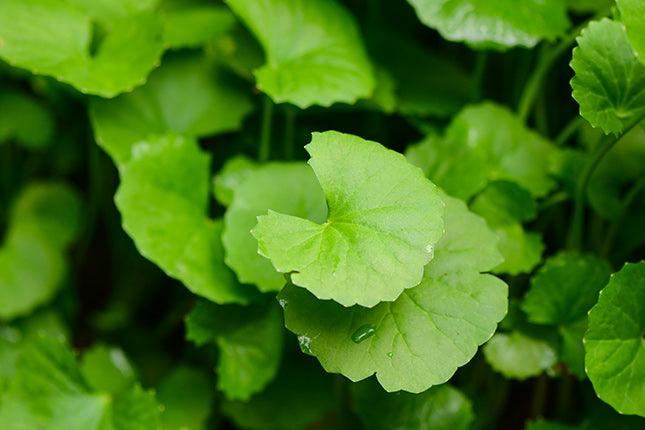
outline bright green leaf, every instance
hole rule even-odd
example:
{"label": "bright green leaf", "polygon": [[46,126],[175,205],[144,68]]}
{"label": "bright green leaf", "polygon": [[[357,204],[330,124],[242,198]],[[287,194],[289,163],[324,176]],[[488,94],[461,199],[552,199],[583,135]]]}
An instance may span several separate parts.
{"label": "bright green leaf", "polygon": [[103,345],[96,345],[84,353],[80,364],[80,369],[83,376],[89,386],[94,390],[117,394],[129,388],[134,384],[136,377],[134,370],[124,353],[121,349],[114,347],[110,347]]}
{"label": "bright green leaf", "polygon": [[326,371],[341,373],[356,382],[375,373],[381,385],[388,391],[404,390],[417,393],[447,381],[457,369],[472,358],[480,345],[491,337],[507,310],[507,287],[502,281],[490,275],[481,273],[498,264],[501,258],[496,248],[497,238],[481,218],[469,212],[459,200],[446,196],[446,234],[436,246],[434,259],[426,266],[423,280],[419,286],[404,291],[397,300],[391,303],[382,303],[370,309],[357,306],[346,308],[332,301],[320,301],[303,289],[288,286],[278,295],[285,307],[285,322],[288,329],[299,335],[300,342],[319,360]]}
{"label": "bright green leaf", "polygon": [[12,65],[27,69],[34,73],[52,76],[58,80],[72,85],[82,92],[107,97],[111,97],[142,84],[151,70],[158,65],[163,49],[162,26],[154,12],[150,10],[152,1],[133,3],[127,0],[95,2],[84,0],[3,0],[0,5],[0,57]]}
{"label": "bright green leaf", "polygon": [[431,388],[425,392],[415,395],[408,393],[386,393],[376,384],[367,381],[351,385],[353,405],[366,429],[375,430],[431,430],[469,430],[475,418],[471,403],[465,395],[455,388],[447,384]]}
{"label": "bright green leaf", "polygon": [[91,105],[91,116],[97,141],[110,155],[118,165],[130,159],[133,145],[139,142],[171,132],[192,137],[200,137],[234,130],[240,127],[244,116],[251,111],[252,105],[248,96],[238,83],[221,68],[211,64],[202,55],[186,55],[167,59],[161,67],[151,75],[148,84],[132,92],[111,100],[95,100]]}
{"label": "bright green leaf", "polygon": [[224,206],[228,206],[232,203],[235,192],[241,185],[256,167],[256,163],[252,160],[243,156],[236,156],[227,160],[225,164],[213,179],[213,193],[216,200]]}
{"label": "bright green leaf", "polygon": [[598,302],[589,313],[589,328],[584,338],[586,371],[598,396],[622,414],[635,414],[645,417],[645,261],[635,264],[627,264],[618,272],[612,275],[608,284],[600,293]]}
{"label": "bright green leaf", "polygon": [[210,415],[215,393],[211,385],[208,374],[192,368],[181,366],[174,369],[163,379],[158,388],[157,398],[163,406],[162,419],[162,429],[167,430],[204,430],[206,426],[206,421]]}
{"label": "bright green leaf", "polygon": [[371,95],[374,85],[373,73],[357,27],[351,15],[335,0],[226,0],[226,2],[254,34],[265,50],[267,63],[255,71],[258,88],[269,95],[277,103],[288,102],[303,108],[313,105],[328,106],[336,102],[353,103],[359,98],[365,98]]}
{"label": "bright green leaf", "polygon": [[573,252],[564,252],[548,259],[544,265],[531,280],[531,286],[522,303],[522,308],[528,316],[529,321],[538,324],[562,325],[572,323],[585,316],[591,307],[596,303],[599,291],[605,286],[611,273],[611,269],[607,262],[591,255],[584,255]]}
{"label": "bright green leaf", "polygon": [[634,50],[642,63],[645,63],[645,3],[641,0],[617,0],[616,2],[621,13],[621,20],[625,25],[629,39]]}
{"label": "bright green leaf", "polygon": [[557,359],[557,353],[548,342],[530,337],[517,331],[507,334],[497,333],[483,348],[485,359],[495,370],[503,374],[505,377],[522,380],[530,377],[537,376],[554,365]]}
{"label": "bright green leaf", "polygon": [[447,40],[465,42],[476,48],[490,48],[502,50],[514,46],[533,47],[541,40],[545,39],[551,41],[563,36],[569,25],[565,2],[560,0],[498,0],[492,2],[488,0],[407,0],[415,9],[420,20],[428,26],[437,30]]}
{"label": "bright green leaf", "polygon": [[[254,284],[262,291],[279,291],[286,283],[284,275],[276,271],[269,260],[258,254],[258,243],[250,232],[257,223],[257,216],[266,214],[270,210],[319,222],[325,221],[327,211],[323,192],[310,166],[303,163],[272,163],[253,170],[247,170],[244,178],[233,185],[233,200],[225,215],[225,226],[222,239],[226,252],[226,262],[236,273],[240,282]],[[221,176],[222,180],[231,176]]]}
{"label": "bright green leaf", "polygon": [[302,218],[270,211],[268,215],[258,216],[258,224],[251,232],[257,240],[259,253],[270,259],[276,269],[282,273],[291,273],[291,280],[294,284],[307,289],[321,299],[332,299],[346,306],[357,304],[370,307],[382,301],[394,301],[403,291],[419,284],[423,275],[423,267],[433,258],[433,248],[443,233],[443,203],[435,186],[423,176],[422,172],[408,163],[403,156],[374,142],[337,132],[313,133],[312,142],[305,147],[311,156],[309,161],[324,191],[329,208],[327,222],[321,224]]}
{"label": "bright green leaf", "polygon": [[571,82],[573,97],[580,106],[580,113],[592,126],[601,128],[606,134],[611,133],[619,134],[625,127],[645,114],[645,65],[638,60],[630,44],[623,24],[607,19],[590,23],[577,39],[578,46],[573,50],[573,58],[571,62],[575,75]]}
{"label": "bright green leaf", "polygon": [[231,30],[235,24],[235,18],[229,10],[222,6],[210,4],[206,2],[199,2],[180,0],[162,0],[160,9],[164,30],[164,39],[166,47],[177,49],[179,48],[198,47],[206,43],[215,41],[221,36]]}
{"label": "bright green leaf", "polygon": [[492,269],[494,273],[507,273],[513,275],[530,272],[541,260],[544,249],[544,244],[541,237],[538,233],[530,232],[525,231],[520,224],[515,224],[507,226],[494,228],[499,238],[499,250],[504,257],[504,262]]}
{"label": "bright green leaf", "polygon": [[217,343],[220,353],[217,369],[218,377],[218,386],[226,395],[230,399],[248,400],[252,395],[262,390],[276,375],[282,354],[283,332],[282,320],[276,305],[268,307],[259,305],[242,307],[233,305],[221,306],[206,302],[200,302],[191,312],[186,319],[187,333],[186,337],[200,346],[208,342]]}
{"label": "bright green leaf", "polygon": [[194,140],[168,136],[147,142],[141,142],[134,146],[132,159],[121,166],[121,182],[115,200],[123,219],[123,227],[133,239],[140,253],[155,263],[170,276],[180,280],[191,291],[218,303],[247,303],[255,294],[252,288],[240,285],[233,274],[224,264],[224,252],[221,242],[222,222],[208,219],[210,157],[200,149]]}

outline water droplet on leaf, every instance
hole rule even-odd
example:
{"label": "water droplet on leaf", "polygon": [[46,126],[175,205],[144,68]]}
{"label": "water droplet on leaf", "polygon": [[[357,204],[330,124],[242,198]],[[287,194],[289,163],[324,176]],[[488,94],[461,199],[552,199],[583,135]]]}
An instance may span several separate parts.
{"label": "water droplet on leaf", "polygon": [[309,355],[313,355],[313,354],[310,347],[311,341],[312,340],[308,337],[303,335],[299,336],[298,337],[298,341],[302,352]]}
{"label": "water droplet on leaf", "polygon": [[352,334],[351,338],[355,343],[359,343],[372,336],[375,332],[375,326],[371,324],[366,324],[361,326]]}
{"label": "water droplet on leaf", "polygon": [[392,353],[394,352],[388,352],[387,355],[389,358],[392,358],[394,354]]}
{"label": "water droplet on leaf", "polygon": [[284,309],[288,306],[288,301],[284,299],[279,299],[278,301],[280,306]]}

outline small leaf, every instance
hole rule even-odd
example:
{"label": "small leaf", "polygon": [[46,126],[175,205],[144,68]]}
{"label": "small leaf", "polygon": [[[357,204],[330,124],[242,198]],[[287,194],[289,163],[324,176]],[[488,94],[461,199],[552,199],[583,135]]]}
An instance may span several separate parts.
{"label": "small leaf", "polygon": [[216,40],[235,26],[235,17],[225,7],[208,4],[193,4],[180,0],[163,0],[160,9],[160,14],[162,18],[164,39],[166,47],[174,49],[196,47]]}
{"label": "small leaf", "polygon": [[589,328],[584,338],[586,371],[598,396],[622,414],[633,414],[645,417],[645,261],[635,264],[627,264],[618,272],[612,275],[608,284],[600,293],[598,302],[589,313]]}
{"label": "small leaf", "polygon": [[282,273],[291,273],[291,281],[296,285],[307,289],[321,299],[332,299],[346,306],[357,304],[370,307],[382,301],[393,301],[404,290],[418,285],[423,275],[423,268],[432,258],[432,249],[443,233],[443,203],[436,187],[398,153],[388,150],[377,143],[337,132],[313,133],[312,142],[305,147],[311,156],[310,163],[325,193],[329,209],[327,221],[323,224],[290,215],[269,211],[268,215],[258,217],[258,225],[251,231],[257,240],[259,253],[270,259],[276,269]]}
{"label": "small leaf", "polygon": [[617,134],[622,132],[628,124],[645,115],[645,91],[641,90],[645,87],[645,65],[638,60],[630,44],[623,24],[607,19],[591,22],[577,39],[578,46],[573,50],[573,58],[570,64],[576,74],[571,81],[574,98],[580,106],[580,113],[593,127],[599,127],[607,134],[612,133]]}
{"label": "small leaf", "polygon": [[499,250],[504,257],[504,262],[494,268],[492,273],[507,273],[513,275],[530,272],[534,267],[540,263],[544,249],[544,244],[539,233],[525,231],[519,223],[507,226],[499,227],[495,229],[499,239]]}
{"label": "small leaf", "polygon": [[58,80],[72,85],[82,92],[107,97],[113,97],[120,93],[131,90],[144,82],[149,72],[157,66],[163,51],[162,26],[152,8],[154,2],[148,1],[136,3],[124,1],[105,2],[46,0],[3,0],[0,5],[0,57],[13,66],[24,68],[34,73],[51,76]]}
{"label": "small leaf", "polygon": [[471,210],[485,218],[492,227],[503,226],[529,221],[535,218],[537,210],[536,203],[529,192],[515,183],[507,181],[496,181],[491,183],[478,195],[470,206]]}
{"label": "small leaf", "polygon": [[207,373],[189,367],[181,366],[173,369],[160,383],[157,396],[159,401],[163,406],[162,421],[162,429],[167,430],[206,430],[206,422],[210,414],[215,393],[210,384],[209,377]]}
{"label": "small leaf", "polygon": [[640,0],[617,0],[616,2],[621,14],[621,20],[624,24],[632,46],[641,62],[645,64],[645,4]]}
{"label": "small leaf", "polygon": [[297,163],[271,163],[255,169],[246,171],[245,176],[232,191],[233,199],[225,215],[225,226],[222,239],[226,254],[226,262],[236,273],[240,282],[254,284],[262,291],[279,291],[286,283],[284,275],[276,271],[269,260],[258,254],[258,243],[250,232],[257,223],[257,216],[266,214],[269,209],[288,215],[309,219],[316,222],[324,222],[327,212],[324,195],[310,166],[299,162]]}
{"label": "small leaf", "polygon": [[463,41],[476,48],[490,48],[502,50],[515,46],[534,47],[542,38],[551,41],[563,36],[569,25],[564,1],[556,0],[498,0],[494,2],[487,0],[407,0],[415,9],[420,20],[428,26],[437,30],[446,39],[453,41]]}
{"label": "small leaf", "polygon": [[587,329],[587,319],[586,316],[579,320],[559,328],[561,340],[560,347],[560,358],[567,366],[569,371],[576,376],[579,380],[583,380],[587,378],[585,370],[584,360],[585,354],[583,342],[583,337]]}
{"label": "small leaf", "polygon": [[551,421],[547,421],[540,419],[528,422],[527,427],[526,425],[525,430],[580,430],[580,426],[571,426]]}
{"label": "small leaf", "polygon": [[599,291],[605,286],[611,273],[611,269],[607,262],[594,256],[570,252],[564,252],[548,259],[544,265],[531,280],[531,286],[522,303],[522,308],[528,316],[529,321],[538,324],[563,325],[572,323],[584,317],[597,300]]}
{"label": "small leaf", "polygon": [[94,100],[91,104],[91,117],[96,139],[100,146],[107,151],[118,165],[130,159],[133,145],[141,141],[169,133],[174,133],[196,138],[234,130],[240,127],[243,119],[252,109],[252,105],[247,94],[239,84],[221,68],[211,64],[201,55],[188,55],[166,59],[162,66],[151,75],[147,84],[131,93],[122,95],[112,100]]}
{"label": "small leaf", "polygon": [[225,164],[213,179],[213,194],[217,201],[224,206],[230,206],[235,192],[257,166],[254,161],[243,156],[237,156],[227,160]]}
{"label": "small leaf", "polygon": [[[317,357],[326,371],[340,373],[354,381],[364,379],[375,373],[380,384],[388,391],[403,390],[418,393],[448,380],[458,368],[468,362],[474,355],[479,345],[487,341],[506,312],[507,304],[507,287],[502,281],[490,275],[481,273],[498,264],[501,258],[496,248],[496,237],[481,218],[469,212],[461,201],[446,196],[446,233],[434,250],[435,257],[427,266],[420,286],[406,290],[393,303],[382,303],[372,308],[357,306],[346,308],[332,301],[321,301],[302,289],[291,286],[285,287],[278,297],[285,305],[285,323],[288,329],[308,341],[310,352]],[[367,324],[374,324],[375,334],[360,343],[355,343],[351,337],[358,328]]]}
{"label": "small leaf", "polygon": [[540,375],[543,371],[548,369],[556,363],[557,357],[557,353],[546,341],[530,337],[518,331],[515,331],[510,334],[497,333],[483,348],[485,359],[494,369],[502,374],[506,377],[521,380],[531,377]]}
{"label": "small leaf", "polygon": [[141,142],[134,146],[132,159],[121,166],[121,182],[115,200],[123,219],[123,227],[133,239],[140,253],[155,263],[170,276],[180,280],[190,291],[217,303],[248,303],[256,294],[252,288],[240,285],[233,274],[224,264],[224,252],[221,242],[222,222],[208,219],[210,157],[201,151],[195,141],[178,137],[168,136],[146,142]]}
{"label": "small leaf", "polygon": [[359,98],[365,98],[371,95],[374,85],[373,73],[357,27],[351,15],[335,0],[269,0],[260,2],[253,0],[227,0],[226,2],[254,34],[263,47],[267,58],[267,63],[255,71],[258,88],[267,94],[277,103],[289,102],[303,108],[313,105],[329,106],[335,102],[353,103]]}
{"label": "small leaf", "polygon": [[431,388],[425,392],[415,395],[408,393],[386,393],[376,384],[369,381],[351,385],[353,405],[362,422],[366,429],[375,430],[416,430],[421,429],[444,430],[466,430],[470,429],[475,417],[470,400],[457,389],[447,384]]}
{"label": "small leaf", "polygon": [[220,306],[201,301],[186,318],[187,338],[200,345],[210,342],[216,343],[221,351],[217,368],[218,378],[218,388],[222,390],[229,399],[247,400],[254,394],[262,390],[276,375],[282,354],[283,325],[277,306]]}
{"label": "small leaf", "polygon": [[0,93],[0,145],[13,138],[18,143],[30,149],[39,149],[48,145],[51,141],[54,130],[53,118],[50,111],[46,109],[42,102],[22,92],[3,89]]}
{"label": "small leaf", "polygon": [[96,345],[83,354],[80,366],[81,373],[88,384],[93,390],[117,394],[129,388],[134,384],[136,377],[134,370],[121,348],[109,347],[102,345]]}

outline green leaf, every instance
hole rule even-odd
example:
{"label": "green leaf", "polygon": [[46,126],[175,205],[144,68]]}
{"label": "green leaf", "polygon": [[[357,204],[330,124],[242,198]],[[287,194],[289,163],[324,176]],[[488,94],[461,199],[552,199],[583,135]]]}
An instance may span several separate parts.
{"label": "green leaf", "polygon": [[372,430],[416,430],[421,429],[444,430],[469,430],[475,418],[470,400],[463,393],[447,384],[435,387],[417,395],[406,393],[386,393],[376,384],[369,381],[351,385],[353,405],[365,428]]}
{"label": "green leaf", "polygon": [[576,376],[579,380],[583,380],[587,378],[585,370],[584,360],[585,354],[583,342],[583,337],[587,329],[587,318],[585,317],[577,321],[561,327],[559,329],[561,339],[560,346],[560,358],[567,366],[569,371]]}
{"label": "green leaf", "polygon": [[431,134],[422,141],[406,150],[406,154],[412,163],[422,168],[428,177],[450,195],[468,200],[486,187],[489,182],[502,180],[514,182],[527,190],[535,197],[544,196],[555,184],[549,174],[557,153],[555,147],[538,134],[526,128],[521,121],[508,109],[490,102],[467,106],[450,124],[443,139]]}
{"label": "green leaf", "polygon": [[354,103],[357,99],[371,96],[374,85],[373,72],[365,51],[358,29],[351,15],[336,0],[268,0],[260,2],[253,0],[225,0],[256,37],[263,47],[267,58],[267,63],[255,71],[258,88],[267,94],[277,103],[288,102],[304,108],[314,105],[329,106],[335,102]]}
{"label": "green leaf", "polygon": [[481,218],[469,212],[461,201],[446,196],[446,233],[436,247],[434,259],[426,266],[423,280],[419,286],[404,291],[397,300],[391,303],[382,303],[370,309],[357,306],[346,308],[332,301],[320,301],[303,289],[288,286],[278,295],[285,307],[285,322],[288,329],[299,335],[300,342],[319,360],[327,372],[341,373],[355,382],[375,373],[381,385],[388,391],[404,390],[417,393],[447,381],[457,369],[471,359],[479,346],[491,337],[507,310],[507,286],[493,275],[481,274],[498,264],[501,258],[496,248],[497,238]]}
{"label": "green leaf", "polygon": [[537,209],[536,203],[529,192],[515,183],[507,181],[496,181],[491,183],[480,193],[476,197],[470,207],[471,210],[485,218],[492,227],[503,226],[529,221],[536,217]]}
{"label": "green leaf", "polygon": [[251,111],[252,105],[248,95],[235,79],[227,74],[222,68],[209,63],[202,55],[185,55],[168,58],[160,68],[153,73],[146,85],[132,92],[111,100],[94,100],[91,105],[91,116],[96,139],[100,146],[107,151],[117,164],[124,163],[131,158],[133,145],[142,140],[150,139],[170,132],[196,138],[235,130],[241,126],[243,118]]}
{"label": "green leaf", "polygon": [[235,25],[235,18],[229,10],[222,6],[213,5],[206,2],[199,2],[180,0],[162,0],[160,10],[163,26],[164,39],[166,47],[177,49],[195,47],[214,41],[232,29]]}
{"label": "green leaf", "polygon": [[567,0],[567,4],[570,10],[580,14],[594,12],[598,12],[602,11],[609,10],[613,4],[613,0]]}
{"label": "green leaf", "polygon": [[96,345],[83,354],[80,366],[81,373],[89,386],[96,391],[102,391],[114,394],[120,393],[131,387],[134,383],[136,379],[135,372],[123,351],[119,348],[102,345]]}
{"label": "green leaf", "polygon": [[544,265],[531,280],[531,286],[522,303],[522,308],[526,313],[530,322],[538,324],[564,325],[572,323],[585,316],[591,307],[596,303],[599,291],[605,286],[611,273],[611,268],[607,262],[599,258],[574,252],[562,252],[548,259]]}
{"label": "green leaf", "polygon": [[503,50],[514,46],[533,47],[542,39],[551,41],[563,36],[569,25],[564,1],[558,0],[499,0],[492,2],[485,0],[407,0],[415,9],[420,20],[426,25],[437,30],[446,40],[467,42],[471,47],[480,49],[489,48]]}
{"label": "green leaf", "polygon": [[213,179],[213,193],[216,200],[224,206],[229,206],[233,201],[233,197],[236,191],[256,167],[256,163],[252,160],[244,156],[236,156],[227,160],[225,164]]}
{"label": "green leaf", "polygon": [[179,280],[192,292],[218,303],[248,303],[256,294],[252,288],[240,285],[233,274],[224,264],[224,252],[221,242],[222,222],[207,218],[209,199],[209,176],[210,157],[199,149],[196,141],[179,137],[168,136],[162,138],[141,142],[133,147],[131,160],[121,166],[121,183],[115,197],[116,204],[122,216],[123,227],[133,239],[140,253],[156,264],[170,276]]}
{"label": "green leaf", "polygon": [[541,237],[538,233],[530,232],[525,231],[520,224],[514,224],[512,225],[494,228],[499,238],[499,250],[504,257],[504,261],[493,269],[493,273],[507,273],[513,275],[530,272],[541,260],[544,249],[544,244]]}
{"label": "green leaf", "polygon": [[[251,234],[251,230],[258,223],[257,216],[266,214],[268,210],[277,211],[284,214],[321,222],[325,220],[327,211],[323,192],[310,166],[300,162],[296,163],[273,163],[251,170],[242,171],[246,177],[235,184],[232,202],[225,215],[225,226],[222,239],[226,254],[226,262],[236,273],[240,282],[254,284],[262,291],[279,291],[286,282],[283,274],[277,272],[269,260],[258,254],[258,243]],[[221,178],[231,178],[230,174]]]}
{"label": "green leaf", "polygon": [[16,419],[27,419],[26,428],[108,430],[146,430],[159,429],[159,408],[153,395],[143,390],[137,385],[117,395],[92,391],[84,380],[72,353],[61,340],[44,337],[30,341],[25,345],[17,362],[16,374],[12,380],[10,390],[0,406],[0,428],[15,428]]}
{"label": "green leaf", "polygon": [[30,149],[38,149],[47,146],[51,141],[54,129],[53,119],[49,110],[37,99],[25,93],[17,91],[3,89],[0,93],[0,145],[9,140],[14,140],[18,143]]}
{"label": "green leaf", "polygon": [[163,49],[162,26],[158,18],[151,9],[152,1],[135,3],[128,0],[119,0],[112,2],[92,2],[84,0],[3,0],[0,4],[0,39],[4,41],[0,47],[0,58],[14,66],[23,68],[37,74],[52,76],[58,80],[72,85],[82,92],[107,97],[112,97],[122,92],[129,91],[143,83],[151,70],[158,65]]}
{"label": "green leaf", "polygon": [[158,388],[158,400],[163,405],[162,426],[163,430],[202,430],[206,428],[206,422],[210,414],[215,392],[212,388],[209,379],[209,375],[201,371],[183,366],[175,368],[163,379]]}
{"label": "green leaf", "polygon": [[61,286],[67,274],[66,249],[76,237],[80,229],[81,202],[75,192],[65,185],[58,183],[34,183],[23,190],[12,206],[10,223],[5,240],[0,250],[0,320],[6,320],[27,314],[37,307],[49,301]]}
{"label": "green leaf", "polygon": [[607,19],[590,23],[577,39],[578,46],[574,49],[571,64],[576,76],[571,80],[573,96],[580,106],[580,113],[593,127],[599,127],[607,134],[611,133],[620,134],[628,124],[645,115],[645,91],[641,90],[645,87],[645,65],[638,60],[630,44],[623,24]]}
{"label": "green leaf", "polygon": [[274,212],[258,217],[258,224],[251,232],[258,241],[258,252],[269,259],[280,273],[291,273],[290,279],[294,284],[307,289],[321,299],[332,299],[345,306],[357,304],[370,307],[382,301],[394,301],[404,290],[418,285],[423,275],[423,267],[433,258],[433,248],[443,233],[443,203],[436,187],[398,153],[388,150],[377,143],[337,132],[313,133],[312,142],[305,147],[311,156],[309,161],[324,191],[329,208],[327,221],[323,224],[286,214]]}
{"label": "green leaf", "polygon": [[334,379],[320,370],[309,362],[287,363],[282,367],[276,379],[261,393],[253,397],[247,402],[229,400],[222,403],[222,413],[228,417],[241,429],[254,430],[296,430],[310,427],[337,405],[334,384]]}
{"label": "green leaf", "polygon": [[218,388],[222,390],[229,399],[247,400],[254,394],[262,390],[275,376],[278,370],[282,353],[283,335],[283,325],[277,306],[220,306],[201,301],[191,312],[186,319],[187,339],[201,345],[210,342],[216,343],[220,352],[220,356],[217,368],[218,378]]}
{"label": "green leaf", "polygon": [[634,50],[642,63],[645,63],[645,4],[640,0],[617,0],[616,2],[621,14],[621,20],[625,25],[628,37]]}
{"label": "green leaf", "polygon": [[577,426],[570,426],[555,422],[551,421],[546,421],[542,419],[537,420],[528,422],[527,427],[526,425],[525,430],[577,430],[581,427]]}
{"label": "green leaf", "polygon": [[618,272],[612,275],[608,284],[600,293],[598,302],[589,313],[589,328],[584,338],[586,371],[598,396],[622,414],[632,414],[645,416],[645,261],[635,264],[627,264]]}
{"label": "green leaf", "polygon": [[483,348],[485,359],[493,368],[508,378],[523,380],[530,377],[537,376],[554,365],[557,359],[557,353],[548,342],[528,336],[518,331],[514,331],[509,334],[497,333]]}

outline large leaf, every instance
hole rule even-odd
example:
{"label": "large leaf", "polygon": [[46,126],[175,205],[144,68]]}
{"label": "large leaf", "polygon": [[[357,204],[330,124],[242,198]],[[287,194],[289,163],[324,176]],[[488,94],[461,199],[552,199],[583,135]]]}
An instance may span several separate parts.
{"label": "large leaf", "polygon": [[23,190],[13,205],[9,228],[4,242],[0,248],[0,320],[11,319],[28,313],[38,306],[48,302],[62,284],[67,273],[66,251],[77,235],[81,226],[81,203],[75,192],[65,185],[57,183],[34,183]]}
{"label": "large leaf", "polygon": [[199,149],[196,141],[179,137],[168,136],[148,141],[143,141],[134,146],[132,159],[121,166],[121,182],[115,200],[123,219],[123,227],[133,239],[140,253],[155,263],[170,276],[182,281],[189,290],[218,303],[247,303],[255,293],[252,288],[240,285],[234,275],[224,264],[224,252],[221,242],[222,222],[208,219],[210,157]]}
{"label": "large leaf", "polygon": [[469,430],[475,418],[471,403],[465,395],[455,388],[447,384],[432,388],[417,395],[406,393],[385,393],[377,384],[367,381],[352,385],[352,398],[354,407],[366,429],[375,430]]}
{"label": "large leaf", "polygon": [[[257,216],[266,214],[268,210],[276,211],[284,214],[308,219],[314,222],[322,223],[326,218],[327,209],[323,193],[310,166],[303,163],[272,163],[262,167],[247,170],[246,177],[232,188],[233,194],[232,202],[225,215],[225,226],[222,239],[226,252],[226,262],[236,273],[241,282],[255,284],[262,291],[279,291],[285,283],[284,275],[276,271],[269,260],[257,253],[258,243],[249,231],[257,224]],[[230,173],[220,178],[230,177]]]}
{"label": "large leaf", "polygon": [[595,127],[599,127],[606,133],[621,133],[625,127],[645,114],[645,65],[638,60],[628,40],[624,25],[609,19],[591,22],[577,39],[578,46],[573,50],[573,58],[571,62],[575,75],[571,82],[574,99],[580,104],[580,114]]}
{"label": "large leaf", "polygon": [[429,178],[451,195],[467,200],[485,188],[488,183],[495,180],[504,180],[514,182],[529,191],[536,197],[544,196],[554,185],[554,181],[548,176],[557,150],[538,134],[526,128],[520,119],[505,107],[489,102],[485,102],[467,107],[452,121],[443,138],[431,134],[421,142],[408,148],[406,155],[412,163],[421,167]]}
{"label": "large leaf", "polygon": [[564,252],[548,259],[544,265],[531,280],[531,286],[522,303],[522,308],[528,316],[529,321],[540,324],[562,325],[572,323],[586,315],[589,310],[597,301],[598,292],[605,286],[611,273],[611,268],[605,261],[593,256],[569,252]]}
{"label": "large leaf", "polygon": [[131,90],[144,82],[149,72],[158,65],[163,49],[162,26],[152,9],[154,1],[134,2],[127,0],[119,0],[111,2],[93,2],[85,0],[3,0],[0,4],[0,57],[12,65],[27,69],[34,73],[52,76],[58,80],[72,85],[82,92],[107,97],[112,97],[122,92]]}
{"label": "large leaf", "polygon": [[247,400],[254,394],[262,390],[276,375],[282,354],[283,323],[276,305],[268,307],[259,305],[243,307],[234,305],[220,306],[201,301],[191,312],[186,320],[187,338],[200,345],[210,342],[216,343],[220,351],[220,355],[217,368],[218,378],[218,386],[229,399]]}
{"label": "large leaf", "polygon": [[635,264],[627,264],[618,272],[613,274],[607,286],[601,291],[598,302],[589,313],[589,328],[584,338],[586,371],[598,396],[622,414],[633,414],[645,416],[645,261]]}
{"label": "large leaf", "polygon": [[621,13],[621,20],[625,25],[632,46],[636,52],[641,62],[645,64],[645,4],[640,0],[618,0],[616,2]]}
{"label": "large leaf", "polygon": [[91,105],[91,116],[97,141],[111,156],[118,163],[123,163],[131,157],[132,147],[137,142],[170,132],[192,137],[200,137],[235,130],[241,126],[242,119],[253,108],[248,95],[239,84],[221,68],[209,63],[202,55],[186,55],[168,58],[160,68],[153,73],[146,85],[130,93],[122,95],[112,100],[94,100]]}
{"label": "large leaf", "polygon": [[563,35],[569,25],[566,13],[566,3],[560,0],[498,0],[492,2],[488,0],[407,0],[415,9],[420,20],[426,25],[439,31],[444,38],[453,41],[463,41],[476,48],[506,49],[513,46],[534,47],[541,39],[553,40]]}
{"label": "large leaf", "polygon": [[494,276],[482,273],[500,263],[501,257],[496,248],[497,237],[487,227],[483,219],[469,212],[459,200],[446,196],[446,234],[435,248],[435,258],[426,266],[423,280],[419,286],[404,291],[397,300],[391,303],[382,303],[370,309],[357,306],[346,308],[332,301],[321,301],[302,289],[288,286],[278,295],[285,307],[285,321],[287,328],[297,334],[304,348],[317,357],[326,371],[341,373],[356,382],[375,373],[382,386],[388,391],[404,390],[417,393],[447,381],[457,369],[471,359],[479,346],[491,337],[507,309],[507,286]]}
{"label": "large leaf", "polygon": [[291,280],[294,284],[307,289],[321,299],[332,299],[346,306],[357,304],[370,307],[382,301],[391,301],[397,298],[403,290],[416,286],[421,281],[424,266],[433,258],[433,248],[443,233],[443,203],[435,186],[425,178],[420,170],[410,165],[402,155],[387,149],[377,143],[337,132],[313,133],[312,142],[305,147],[311,156],[310,163],[325,193],[329,209],[327,220],[323,225],[306,219],[271,211],[258,219],[258,225],[251,231],[258,241],[258,251],[269,259],[280,273],[291,273]]}
{"label": "large leaf", "polygon": [[358,99],[370,96],[374,86],[373,72],[362,44],[361,37],[351,15],[335,0],[227,0],[226,2],[254,34],[265,50],[267,63],[255,71],[258,88],[269,95],[277,103],[288,102],[303,108],[313,105],[328,106],[336,102],[353,103]]}
{"label": "large leaf", "polygon": [[60,339],[40,338],[31,341],[23,348],[17,363],[16,373],[12,380],[10,390],[0,403],[0,427],[15,429],[33,429],[37,428],[58,429],[114,430],[155,430],[159,428],[159,407],[152,394],[135,385],[118,394],[94,391],[89,388],[80,371],[73,354]]}

